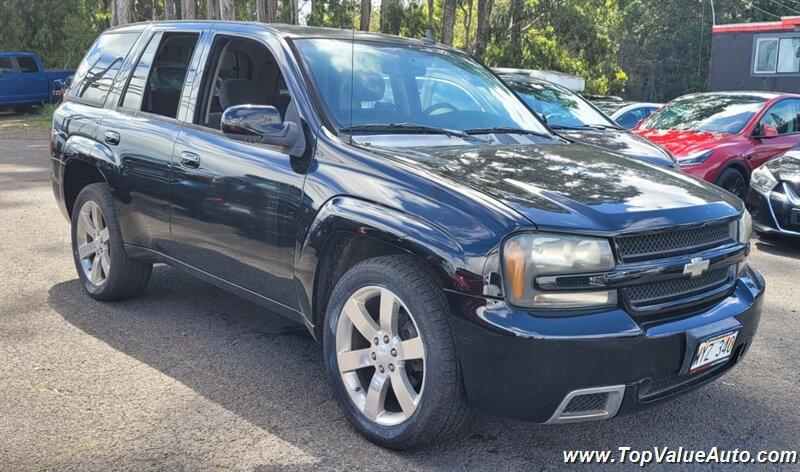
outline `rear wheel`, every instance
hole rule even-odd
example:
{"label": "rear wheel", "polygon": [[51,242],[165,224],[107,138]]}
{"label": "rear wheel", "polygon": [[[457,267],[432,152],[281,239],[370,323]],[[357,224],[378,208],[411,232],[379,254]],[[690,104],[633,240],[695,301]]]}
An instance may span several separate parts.
{"label": "rear wheel", "polygon": [[404,449],[442,439],[454,433],[465,421],[467,413],[453,339],[447,319],[448,313],[442,289],[420,263],[408,256],[384,256],[362,262],[350,269],[338,283],[330,299],[323,334],[326,370],[337,399],[352,424],[367,438],[380,445],[394,449]]}
{"label": "rear wheel", "polygon": [[747,188],[747,182],[745,176],[739,171],[732,168],[727,168],[718,177],[715,184],[740,198],[744,200]]}
{"label": "rear wheel", "polygon": [[151,273],[152,263],[132,259],[126,254],[115,212],[112,197],[107,183],[95,183],[84,187],[77,197],[73,208],[71,222],[72,246],[74,260],[79,277],[88,293],[93,297],[100,300],[116,300],[136,296],[145,290]]}

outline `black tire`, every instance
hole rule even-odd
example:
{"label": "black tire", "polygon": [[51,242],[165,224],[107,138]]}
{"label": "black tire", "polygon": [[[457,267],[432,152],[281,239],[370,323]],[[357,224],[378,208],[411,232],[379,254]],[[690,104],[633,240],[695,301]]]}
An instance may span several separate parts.
{"label": "black tire", "polygon": [[[427,445],[450,437],[463,427],[469,416],[453,336],[448,322],[449,311],[442,288],[426,268],[412,256],[393,255],[373,258],[359,263],[346,272],[336,285],[329,301],[323,328],[323,342],[326,371],[338,402],[352,425],[366,438],[379,445],[396,450],[408,449],[423,444]],[[394,292],[412,312],[425,347],[425,387],[418,405],[411,417],[396,426],[385,426],[372,422],[358,410],[350,399],[339,372],[335,342],[336,326],[345,303],[356,291],[367,286],[382,286]]]}
{"label": "black tire", "polygon": [[[115,208],[110,190],[106,183],[94,183],[83,188],[77,197],[73,207],[71,221],[71,234],[73,258],[79,278],[89,295],[96,299],[106,301],[120,300],[136,296],[144,292],[150,277],[153,263],[132,259],[127,255],[116,215]],[[109,231],[108,252],[110,256],[110,273],[103,284],[98,286],[94,284],[87,278],[82,266],[78,253],[78,245],[77,232],[80,210],[86,201],[93,201],[99,206],[103,214],[103,218]]]}
{"label": "black tire", "polygon": [[738,170],[733,168],[726,168],[717,178],[715,184],[742,199],[746,198],[745,197],[748,186],[747,180],[744,174]]}

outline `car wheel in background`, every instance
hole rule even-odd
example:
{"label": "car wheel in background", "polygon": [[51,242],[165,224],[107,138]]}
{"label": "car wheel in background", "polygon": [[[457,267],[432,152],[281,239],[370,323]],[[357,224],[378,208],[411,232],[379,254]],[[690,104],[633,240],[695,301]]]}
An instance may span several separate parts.
{"label": "car wheel in background", "polygon": [[464,423],[468,415],[453,338],[447,318],[449,314],[443,290],[423,265],[410,256],[398,255],[373,258],[358,264],[347,271],[337,284],[329,301],[323,329],[323,340],[326,370],[337,399],[349,420],[361,434],[377,444],[394,449],[404,449],[441,440],[457,431]]}
{"label": "car wheel in background", "polygon": [[141,294],[145,289],[149,280],[152,268],[152,263],[132,259],[126,254],[111,194],[107,184],[103,183],[94,183],[83,188],[76,199],[72,212],[71,221],[72,251],[79,278],[87,291],[94,298],[107,301],[128,298]]}
{"label": "car wheel in background", "polygon": [[747,180],[743,173],[733,168],[727,168],[717,178],[715,183],[720,187],[737,196],[742,199],[744,199],[747,189]]}

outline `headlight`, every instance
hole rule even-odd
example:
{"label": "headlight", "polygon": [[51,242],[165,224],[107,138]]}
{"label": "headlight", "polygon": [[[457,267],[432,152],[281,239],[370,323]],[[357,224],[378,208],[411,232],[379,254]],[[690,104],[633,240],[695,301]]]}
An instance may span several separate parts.
{"label": "headlight", "polygon": [[713,150],[709,150],[707,151],[701,151],[693,153],[681,158],[678,158],[678,165],[682,167],[686,167],[690,166],[699,165],[705,161],[713,154]]}
{"label": "headlight", "polygon": [[513,236],[505,243],[503,254],[507,297],[513,305],[534,308],[584,308],[617,305],[617,290],[591,291],[541,291],[536,289],[536,277],[543,276],[588,273],[614,269],[614,260],[609,241],[605,239],[597,238],[540,233],[531,233]]}
{"label": "headlight", "polygon": [[747,244],[750,239],[752,231],[752,219],[749,211],[745,209],[743,213],[738,222],[738,235],[739,243],[743,244]]}
{"label": "headlight", "polygon": [[778,181],[766,165],[762,165],[753,171],[750,182],[750,186],[756,191],[765,196],[768,196],[771,190],[778,185]]}

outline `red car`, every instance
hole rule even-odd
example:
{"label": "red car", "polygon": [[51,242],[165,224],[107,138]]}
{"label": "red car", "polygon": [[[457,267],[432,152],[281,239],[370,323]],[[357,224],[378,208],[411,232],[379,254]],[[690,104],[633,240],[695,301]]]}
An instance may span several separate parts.
{"label": "red car", "polygon": [[800,143],[800,95],[783,93],[757,92],[710,92],[687,95],[676,99],[661,108],[634,128],[633,132],[671,151],[678,161],[678,165],[686,173],[713,183],[743,198],[746,192],[752,170]]}

